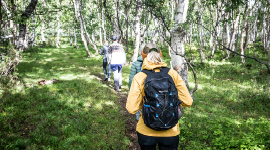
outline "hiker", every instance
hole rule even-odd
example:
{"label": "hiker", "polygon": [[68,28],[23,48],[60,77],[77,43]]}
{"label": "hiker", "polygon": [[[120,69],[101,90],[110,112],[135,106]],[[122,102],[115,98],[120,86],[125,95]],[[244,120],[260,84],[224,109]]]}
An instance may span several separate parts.
{"label": "hiker", "polygon": [[[104,45],[101,49],[99,53],[101,55],[103,55],[103,66],[104,74],[105,76],[104,81],[110,81],[111,73],[111,66],[112,65],[108,64],[107,56],[108,58],[107,54],[108,56],[108,50],[109,46],[108,41],[105,40],[104,43]],[[107,65],[108,67],[108,72],[107,69]]]}
{"label": "hiker", "polygon": [[111,66],[112,72],[113,70],[114,78],[115,91],[119,91],[120,88],[121,90],[122,82],[122,68],[123,66],[126,62],[126,53],[125,55],[124,47],[116,41],[118,40],[117,36],[112,36],[113,44],[109,46],[108,53],[108,62]]}
{"label": "hiker", "polygon": [[143,49],[145,46],[145,44],[142,44],[139,52],[139,56],[135,62],[133,62],[131,68],[129,78],[129,90],[131,85],[131,84],[134,76],[138,73],[141,72],[141,71],[143,60],[141,53]]}
{"label": "hiker", "polygon": [[[142,67],[142,71],[134,76],[130,89],[130,91],[127,99],[126,108],[131,114],[135,114],[137,112],[142,109],[142,113],[138,121],[136,129],[138,138],[138,142],[142,150],[156,150],[156,144],[158,144],[160,150],[177,150],[179,143],[179,136],[180,132],[179,127],[179,123],[178,119],[181,117],[180,110],[179,106],[186,107],[191,107],[193,100],[184,82],[179,74],[175,70],[167,68],[167,64],[162,61],[161,51],[159,54],[158,49],[156,45],[148,46],[144,47],[150,50],[147,56],[143,53],[142,57],[146,56],[143,63]],[[149,90],[149,87],[155,87],[149,84],[159,83],[159,86],[164,86],[169,85],[171,86],[162,90],[164,91],[154,91],[157,92],[161,92],[161,95],[155,94],[153,90]],[[167,119],[169,124],[171,124],[171,119],[166,116],[173,116],[174,125],[170,125],[166,128],[167,124],[157,121],[162,120]],[[149,115],[153,110],[157,111],[161,111],[161,113],[153,115]],[[173,111],[177,111],[177,115],[168,110],[172,108],[177,108]],[[157,103],[150,104],[149,102],[153,102],[152,99],[158,99]],[[162,76],[171,77],[165,80]],[[159,76],[162,80],[156,78],[153,76]],[[151,122],[157,122],[159,124],[151,124]],[[174,101],[168,104],[167,101]],[[147,84],[145,87],[145,82],[147,79]],[[165,111],[160,108],[166,108]],[[177,96],[176,100],[172,99]],[[151,79],[147,78],[148,75]],[[174,91],[173,89],[172,85],[174,86]],[[149,97],[150,94],[153,97]],[[155,106],[149,106],[151,105],[157,105]],[[170,83],[167,81],[171,81]],[[151,82],[156,81],[153,83]]]}
{"label": "hiker", "polygon": [[[129,90],[134,76],[138,73],[141,72],[141,71],[143,60],[141,53],[143,49],[145,46],[145,44],[142,44],[140,49],[139,54],[140,55],[137,59],[137,61],[133,62],[131,68],[129,78]],[[139,118],[141,111],[139,110],[136,114],[136,119],[139,120]]]}

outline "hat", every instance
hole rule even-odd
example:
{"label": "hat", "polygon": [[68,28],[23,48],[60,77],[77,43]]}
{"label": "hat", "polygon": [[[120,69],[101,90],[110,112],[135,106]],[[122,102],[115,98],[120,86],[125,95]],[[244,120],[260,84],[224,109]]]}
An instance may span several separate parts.
{"label": "hat", "polygon": [[118,40],[118,37],[114,35],[113,37],[112,35],[112,40],[114,41]]}
{"label": "hat", "polygon": [[162,53],[158,46],[155,44],[150,43],[146,44],[142,51],[142,56],[144,60],[147,56],[148,54],[149,53],[152,51],[155,51],[161,55],[162,57]]}

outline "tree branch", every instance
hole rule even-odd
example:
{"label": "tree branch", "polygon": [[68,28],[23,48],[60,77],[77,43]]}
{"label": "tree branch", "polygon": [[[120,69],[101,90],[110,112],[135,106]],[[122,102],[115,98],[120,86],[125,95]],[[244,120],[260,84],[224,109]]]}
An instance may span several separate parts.
{"label": "tree branch", "polygon": [[[267,67],[268,71],[269,75],[270,73],[270,67],[268,63],[267,62],[263,62],[256,58],[257,57],[246,56],[248,55],[243,55],[232,50],[220,43],[221,42],[217,40],[219,45],[220,45],[227,50],[237,55],[245,57],[252,59],[253,59],[261,64],[263,64]],[[200,25],[205,29],[211,33],[214,37],[217,37],[217,35],[213,35],[213,33],[207,28],[200,24],[198,25]],[[199,23],[194,23],[197,24]]]}

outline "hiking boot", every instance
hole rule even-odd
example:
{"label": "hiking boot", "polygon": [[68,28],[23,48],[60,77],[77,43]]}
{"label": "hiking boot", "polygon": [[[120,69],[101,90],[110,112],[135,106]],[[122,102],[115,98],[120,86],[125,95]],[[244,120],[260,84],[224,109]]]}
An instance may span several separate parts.
{"label": "hiking boot", "polygon": [[105,78],[104,81],[107,81],[108,79],[109,78]]}
{"label": "hiking boot", "polygon": [[115,91],[118,92],[121,90],[114,88]]}

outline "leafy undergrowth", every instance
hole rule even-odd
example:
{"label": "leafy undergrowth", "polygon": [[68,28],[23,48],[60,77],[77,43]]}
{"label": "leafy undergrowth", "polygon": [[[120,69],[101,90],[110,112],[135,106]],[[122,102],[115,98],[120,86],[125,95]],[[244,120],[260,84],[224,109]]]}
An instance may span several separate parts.
{"label": "leafy undergrowth", "polygon": [[[112,89],[112,84],[103,84],[102,57],[91,57],[84,60],[85,51],[81,49],[76,50],[63,44],[61,49],[51,48],[43,48],[34,52],[25,52],[23,61],[18,65],[18,73],[22,80],[17,86],[1,93],[0,112],[0,149],[119,149],[128,149],[131,141],[124,133],[128,127],[125,123],[126,119],[123,115],[121,105],[116,94]],[[246,59],[247,64],[252,64],[247,66],[241,64],[241,58],[237,56],[228,60],[221,60],[223,51],[217,51],[214,59],[206,59],[202,65],[196,47],[192,47],[192,52],[195,56],[194,65],[198,79],[199,86],[194,95],[195,99],[192,107],[183,109],[184,113],[180,121],[180,140],[179,149],[270,149],[270,128],[269,97],[266,91],[269,87],[266,68],[252,60]],[[123,93],[127,93],[128,78],[130,69],[130,64],[123,69]],[[57,79],[63,81],[51,85],[39,86],[35,83],[44,79]],[[189,80],[190,88],[194,87],[193,73],[189,69]],[[168,64],[170,60],[166,47],[163,51],[164,61]],[[258,57],[266,62],[267,55],[262,52]],[[131,48],[127,57],[131,58]]]}
{"label": "leafy undergrowth", "polygon": [[[257,63],[256,61],[250,59],[246,59],[246,65],[241,65],[241,58],[238,56],[232,58],[228,60],[221,60],[223,51],[217,51],[214,59],[206,59],[202,65],[200,62],[199,52],[192,49],[192,53],[195,55],[194,68],[196,71],[199,85],[197,90],[194,95],[196,99],[195,100],[192,107],[184,109],[184,117],[180,119],[180,147],[183,149],[270,149],[270,103],[270,99],[267,91],[270,85],[266,67]],[[194,81],[192,72],[189,70],[189,84],[194,88]],[[263,61],[267,61],[267,54],[261,52],[261,55],[257,56]],[[253,51],[247,54],[252,56]]]}
{"label": "leafy undergrowth", "polygon": [[[24,59],[18,66],[18,72],[21,79],[20,85],[7,90],[1,94],[0,113],[0,149],[127,149],[130,144],[130,140],[125,134],[126,125],[124,116],[122,112],[123,110],[118,99],[117,93],[112,88],[113,81],[109,84],[105,84],[103,81],[102,57],[100,56],[84,59],[85,53],[84,49],[74,49],[63,44],[62,48],[57,49],[48,47],[40,49],[35,53],[26,51],[23,55]],[[62,80],[56,83],[43,86],[37,85],[37,82],[44,79],[49,80],[53,79]],[[123,71],[124,80],[123,93],[126,93],[128,72]]]}

